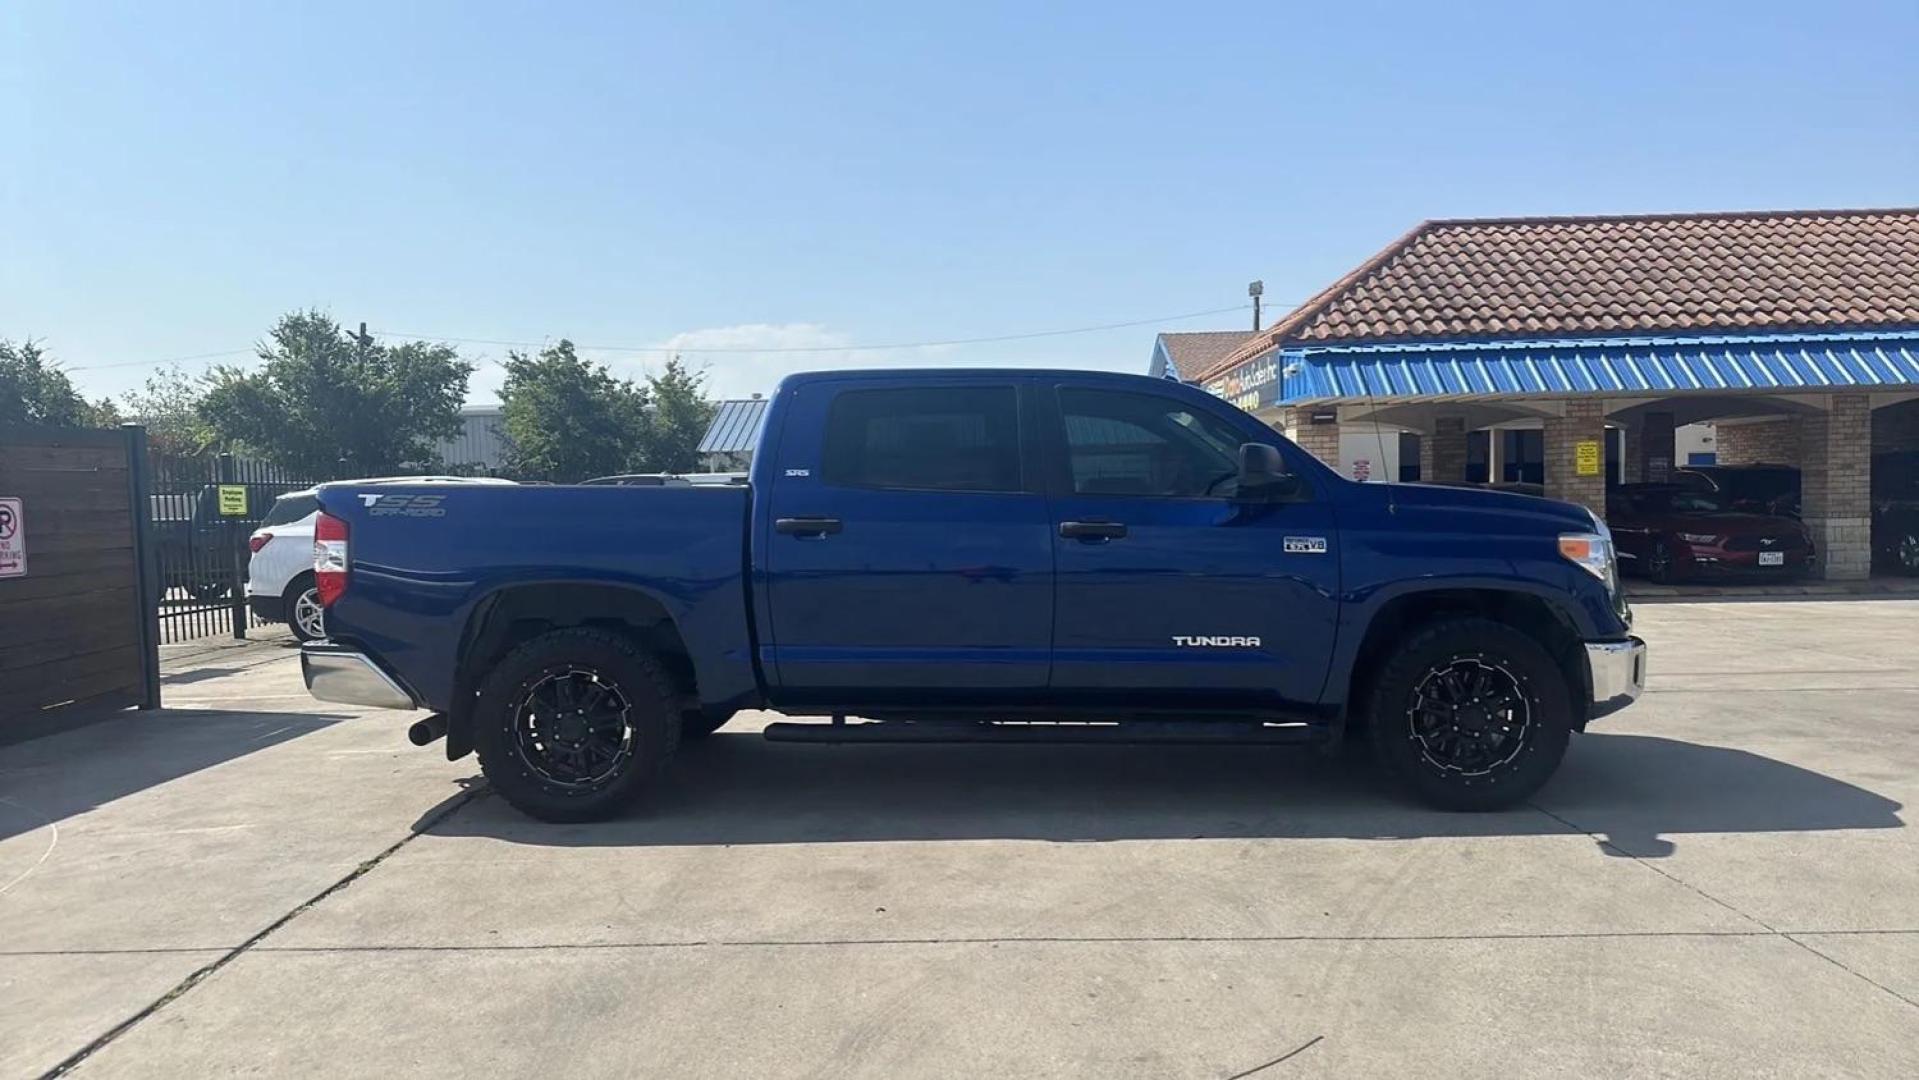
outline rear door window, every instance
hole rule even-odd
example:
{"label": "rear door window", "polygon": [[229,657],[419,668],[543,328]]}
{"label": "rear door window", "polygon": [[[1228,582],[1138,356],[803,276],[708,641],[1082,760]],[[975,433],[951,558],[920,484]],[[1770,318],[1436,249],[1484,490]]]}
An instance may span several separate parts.
{"label": "rear door window", "polygon": [[822,459],[822,481],[833,485],[888,489],[970,492],[1015,492],[1023,489],[1016,389],[1011,386],[950,386],[842,391],[829,407]]}
{"label": "rear door window", "polygon": [[319,510],[319,505],[316,496],[307,495],[303,496],[284,496],[276,501],[262,522],[262,526],[282,525],[297,521]]}

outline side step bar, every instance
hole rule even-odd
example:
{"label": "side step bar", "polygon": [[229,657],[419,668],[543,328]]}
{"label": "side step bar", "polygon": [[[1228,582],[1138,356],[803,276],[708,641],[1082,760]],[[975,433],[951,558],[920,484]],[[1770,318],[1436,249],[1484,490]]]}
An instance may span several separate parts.
{"label": "side step bar", "polygon": [[945,721],[878,721],[857,723],[776,722],[765,726],[763,738],[779,742],[844,743],[1165,744],[1306,744],[1325,740],[1327,728],[1303,723],[1277,725],[1230,721],[1133,721],[1121,723],[1053,723]]}

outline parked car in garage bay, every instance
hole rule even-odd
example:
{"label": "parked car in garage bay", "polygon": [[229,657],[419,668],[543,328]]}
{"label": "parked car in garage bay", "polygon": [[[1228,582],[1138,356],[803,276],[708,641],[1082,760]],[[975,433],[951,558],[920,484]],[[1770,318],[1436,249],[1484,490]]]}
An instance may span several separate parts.
{"label": "parked car in garage bay", "polygon": [[1919,575],[1919,451],[1898,451],[1878,455],[1873,459],[1871,480],[1872,530],[1875,561],[1881,567],[1909,575]]}
{"label": "parked car in garage bay", "polygon": [[[300,642],[325,637],[323,612],[313,581],[313,525],[320,508],[316,487],[281,495],[247,542],[251,552],[246,588],[248,605],[254,615],[267,621],[286,622]],[[479,477],[425,476],[378,478],[339,482],[356,484],[429,483],[511,484],[508,480]]]}
{"label": "parked car in garage bay", "polygon": [[1799,517],[1801,500],[1801,472],[1793,465],[1756,463],[1741,465],[1700,465],[1683,467],[1674,474],[1674,483],[1718,494],[1732,509],[1756,513]]}
{"label": "parked car in garage bay", "polygon": [[1788,578],[1802,576],[1813,566],[1816,555],[1810,534],[1801,522],[1790,517],[1737,510],[1721,495],[1678,484],[1637,484],[1614,487],[1608,494],[1607,515],[1623,571],[1634,572],[1658,582],[1705,578]]}

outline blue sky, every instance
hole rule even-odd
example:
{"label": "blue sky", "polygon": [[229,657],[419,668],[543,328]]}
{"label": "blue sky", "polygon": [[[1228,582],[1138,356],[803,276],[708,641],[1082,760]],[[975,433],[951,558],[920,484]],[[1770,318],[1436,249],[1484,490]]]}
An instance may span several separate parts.
{"label": "blue sky", "polygon": [[[91,395],[129,389],[161,358],[248,348],[283,310],[312,305],[379,330],[474,339],[753,349],[944,340],[1132,321],[1244,303],[1245,282],[1263,277],[1272,307],[1303,298],[1426,217],[1919,204],[1919,4],[1292,5],[958,5],[463,3],[10,4],[0,17],[0,337],[41,339]],[[687,353],[726,395],[769,389],[784,371],[859,363],[1046,364],[1144,370],[1154,326],[1009,343],[860,353]],[[1168,329],[1232,329],[1250,316],[1233,312],[1164,325]],[[620,371],[642,371],[658,354],[602,352]],[[498,360],[504,345],[461,345],[475,361]],[[491,397],[497,366],[476,376],[474,399]]]}

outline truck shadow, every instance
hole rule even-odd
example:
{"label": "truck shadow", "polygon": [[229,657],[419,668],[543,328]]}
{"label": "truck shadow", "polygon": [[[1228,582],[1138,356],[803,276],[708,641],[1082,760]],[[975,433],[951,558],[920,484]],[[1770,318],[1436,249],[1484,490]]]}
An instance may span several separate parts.
{"label": "truck shadow", "polygon": [[489,836],[517,843],[565,846],[652,846],[1014,839],[1066,842],[1192,838],[1398,838],[1590,834],[1608,854],[1655,858],[1673,852],[1672,835],[1903,828],[1899,803],[1849,783],[1750,752],[1640,735],[1594,734],[1577,738],[1559,775],[1527,806],[1494,814],[1448,814],[1407,802],[1358,752],[1336,760],[1305,749],[1272,747],[828,746],[766,743],[753,732],[719,734],[683,750],[661,791],[621,820],[585,825],[549,825],[526,818],[497,796],[479,800],[430,829],[435,834]]}

